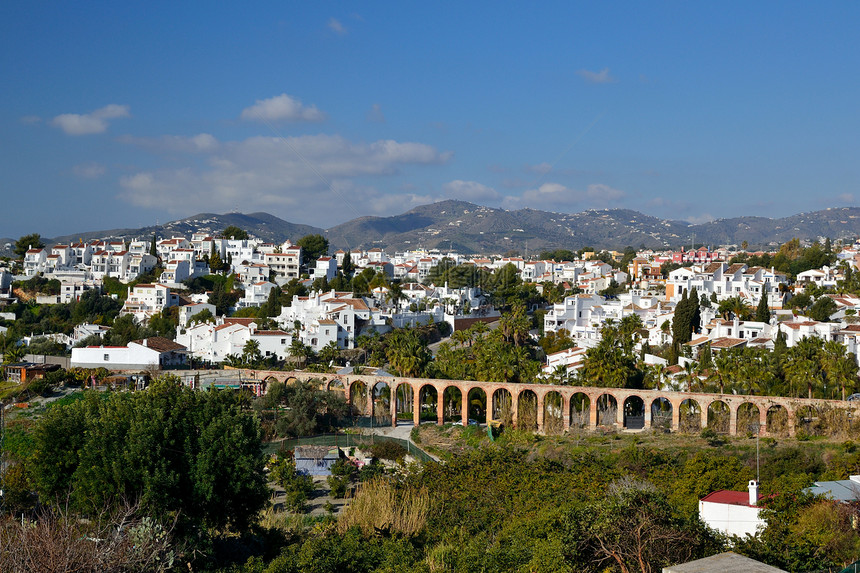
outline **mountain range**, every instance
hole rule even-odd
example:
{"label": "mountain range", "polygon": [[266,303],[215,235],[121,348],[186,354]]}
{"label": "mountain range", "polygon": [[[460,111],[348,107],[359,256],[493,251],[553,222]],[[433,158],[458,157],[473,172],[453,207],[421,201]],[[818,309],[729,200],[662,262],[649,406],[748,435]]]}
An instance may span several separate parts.
{"label": "mountain range", "polygon": [[[82,232],[45,240],[46,244],[52,244],[113,237],[124,239],[179,236],[188,236],[197,231],[215,234],[232,224],[266,241],[272,242],[295,241],[305,235],[318,233],[328,237],[332,250],[377,247],[392,251],[423,248],[464,253],[502,253],[514,251],[527,255],[558,248],[575,250],[588,246],[598,249],[621,249],[627,246],[655,248],[677,248],[693,244],[717,246],[747,242],[751,248],[775,246],[796,237],[805,240],[854,238],[860,234],[860,208],[850,207],[831,208],[782,218],[744,217],[721,219],[702,224],[663,219],[626,209],[591,210],[570,214],[524,209],[511,211],[455,200],[448,200],[417,207],[400,215],[385,217],[361,217],[327,229],[289,222],[267,213],[200,214],[161,225],[140,228]],[[14,243],[14,239],[0,239],[0,244]]]}

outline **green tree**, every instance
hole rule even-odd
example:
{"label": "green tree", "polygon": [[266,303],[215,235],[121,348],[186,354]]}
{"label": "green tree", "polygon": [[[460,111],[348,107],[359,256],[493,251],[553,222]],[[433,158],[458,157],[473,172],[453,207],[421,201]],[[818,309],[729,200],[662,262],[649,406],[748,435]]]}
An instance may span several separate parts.
{"label": "green tree", "polygon": [[321,349],[318,354],[320,360],[327,365],[334,363],[339,358],[340,352],[336,341],[331,341]]}
{"label": "green tree", "polygon": [[215,273],[222,270],[224,266],[223,262],[219,253],[213,245],[209,257],[209,265],[211,272]]}
{"label": "green tree", "polygon": [[328,254],[329,242],[325,237],[319,234],[312,234],[304,236],[295,243],[302,248],[302,264],[307,267],[319,258]]}
{"label": "green tree", "polygon": [[228,239],[241,240],[247,240],[249,237],[248,233],[244,230],[234,225],[230,225],[222,231],[221,236]]}
{"label": "green tree", "polygon": [[837,311],[837,305],[831,297],[827,296],[819,296],[808,312],[810,318],[822,322],[826,322],[830,321],[830,316]]}
{"label": "green tree", "polygon": [[179,520],[180,530],[190,534],[198,526],[243,530],[254,520],[268,499],[261,447],[261,434],[258,419],[242,409],[242,394],[227,392],[199,392],[183,386],[176,377],[158,379],[144,392],[109,394],[87,393],[82,400],[51,408],[39,422],[34,432],[35,452],[32,463],[35,484],[43,503],[63,503],[68,498],[74,508],[84,511],[99,510],[122,498],[138,500],[143,511],[161,521]]}
{"label": "green tree", "polygon": [[848,353],[846,347],[838,341],[832,340],[824,343],[821,355],[821,361],[828,380],[832,384],[841,389],[841,396],[842,400],[846,400],[846,386],[852,393],[857,384],[858,376],[857,377],[858,369],[856,359],[853,353]]}
{"label": "green tree", "polygon": [[32,248],[37,249],[44,248],[45,245],[41,238],[40,234],[36,233],[21,236],[16,242],[13,249],[15,254],[18,259],[23,259],[27,251]]}
{"label": "green tree", "polygon": [[285,498],[285,506],[289,511],[301,512],[305,510],[307,500],[314,489],[314,484],[311,476],[298,473],[294,459],[279,453],[276,459],[271,465],[271,479],[284,490]]}
{"label": "green tree", "polygon": [[417,377],[421,375],[430,362],[432,357],[427,347],[427,343],[412,329],[397,329],[389,335],[386,353],[388,361],[400,376]]}
{"label": "green tree", "polygon": [[762,293],[756,311],[755,321],[766,323],[770,321],[771,314],[768,302],[768,285],[766,282],[762,289]]}
{"label": "green tree", "polygon": [[303,343],[301,339],[295,334],[289,348],[290,356],[297,359],[302,368],[313,355],[313,349],[309,346]]}
{"label": "green tree", "polygon": [[264,311],[266,317],[275,317],[281,314],[282,307],[281,301],[283,294],[282,289],[278,286],[276,286],[271,289]]}

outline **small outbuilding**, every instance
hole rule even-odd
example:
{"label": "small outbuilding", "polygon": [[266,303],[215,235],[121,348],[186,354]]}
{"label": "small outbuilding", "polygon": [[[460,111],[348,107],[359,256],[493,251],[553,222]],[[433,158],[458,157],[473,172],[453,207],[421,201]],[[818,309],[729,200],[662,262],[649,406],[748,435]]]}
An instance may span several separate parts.
{"label": "small outbuilding", "polygon": [[331,467],[340,457],[340,451],[338,447],[324,446],[316,446],[309,445],[305,446],[295,446],[294,455],[297,473],[304,475],[319,476],[327,476],[331,475]]}
{"label": "small outbuilding", "polygon": [[758,483],[754,480],[750,480],[747,492],[742,492],[727,490],[721,490],[709,494],[699,501],[699,515],[701,520],[711,528],[727,535],[744,536],[755,536],[758,532],[766,527],[766,523],[760,514],[761,508],[758,504],[761,497],[758,491]]}
{"label": "small outbuilding", "polygon": [[661,573],[725,573],[729,572],[746,573],[787,573],[783,570],[730,551],[681,564],[663,568]]}

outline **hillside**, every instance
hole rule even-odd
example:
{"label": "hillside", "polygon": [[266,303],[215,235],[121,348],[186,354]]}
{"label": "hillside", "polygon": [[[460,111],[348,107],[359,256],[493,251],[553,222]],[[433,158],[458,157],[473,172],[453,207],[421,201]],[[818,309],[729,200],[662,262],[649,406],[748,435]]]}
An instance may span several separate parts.
{"label": "hillside", "polygon": [[110,237],[126,239],[188,235],[198,231],[216,234],[230,225],[235,225],[266,241],[281,242],[287,239],[295,240],[308,234],[321,233],[327,236],[333,249],[381,247],[393,251],[421,248],[459,251],[463,253],[501,253],[516,251],[525,255],[556,248],[578,249],[589,246],[599,249],[621,249],[625,247],[676,248],[693,242],[715,246],[747,242],[751,248],[774,246],[796,237],[805,240],[853,238],[860,235],[860,207],[834,208],[775,219],[760,217],[738,217],[694,225],[682,221],[666,220],[626,209],[589,210],[571,214],[549,212],[531,209],[508,211],[455,200],[448,200],[417,207],[403,214],[386,217],[361,217],[325,230],[317,227],[289,222],[267,213],[233,213],[221,214],[203,213],[157,226],[82,232],[44,240],[48,244]]}

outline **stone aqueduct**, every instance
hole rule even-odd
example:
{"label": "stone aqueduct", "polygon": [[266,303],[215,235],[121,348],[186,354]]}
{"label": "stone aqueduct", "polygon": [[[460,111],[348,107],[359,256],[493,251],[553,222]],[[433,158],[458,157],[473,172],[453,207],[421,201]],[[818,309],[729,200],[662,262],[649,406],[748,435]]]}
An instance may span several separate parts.
{"label": "stone aqueduct", "polygon": [[[607,388],[449,380],[326,374],[304,372],[244,370],[240,372],[243,383],[258,395],[264,394],[269,383],[274,381],[309,380],[321,381],[325,390],[342,390],[350,403],[363,415],[385,419],[387,424],[396,425],[399,415],[411,411],[413,425],[428,421],[425,413],[435,411],[435,422],[441,426],[447,420],[468,424],[474,412],[482,413],[476,421],[483,423],[500,420],[503,411],[516,428],[520,424],[524,404],[534,410],[531,427],[540,432],[546,431],[552,417],[557,431],[566,431],[573,427],[595,429],[600,426],[634,429],[653,428],[660,423],[665,430],[679,431],[683,409],[686,419],[695,419],[699,428],[710,427],[711,415],[722,412],[723,430],[731,435],[754,433],[764,436],[774,434],[778,420],[781,432],[794,435],[800,422],[813,419],[827,411],[842,410],[849,416],[858,415],[858,406],[845,401],[780,397]],[[747,423],[739,427],[739,416]],[[728,426],[724,425],[728,410]],[[442,407],[437,406],[441,397]]]}

